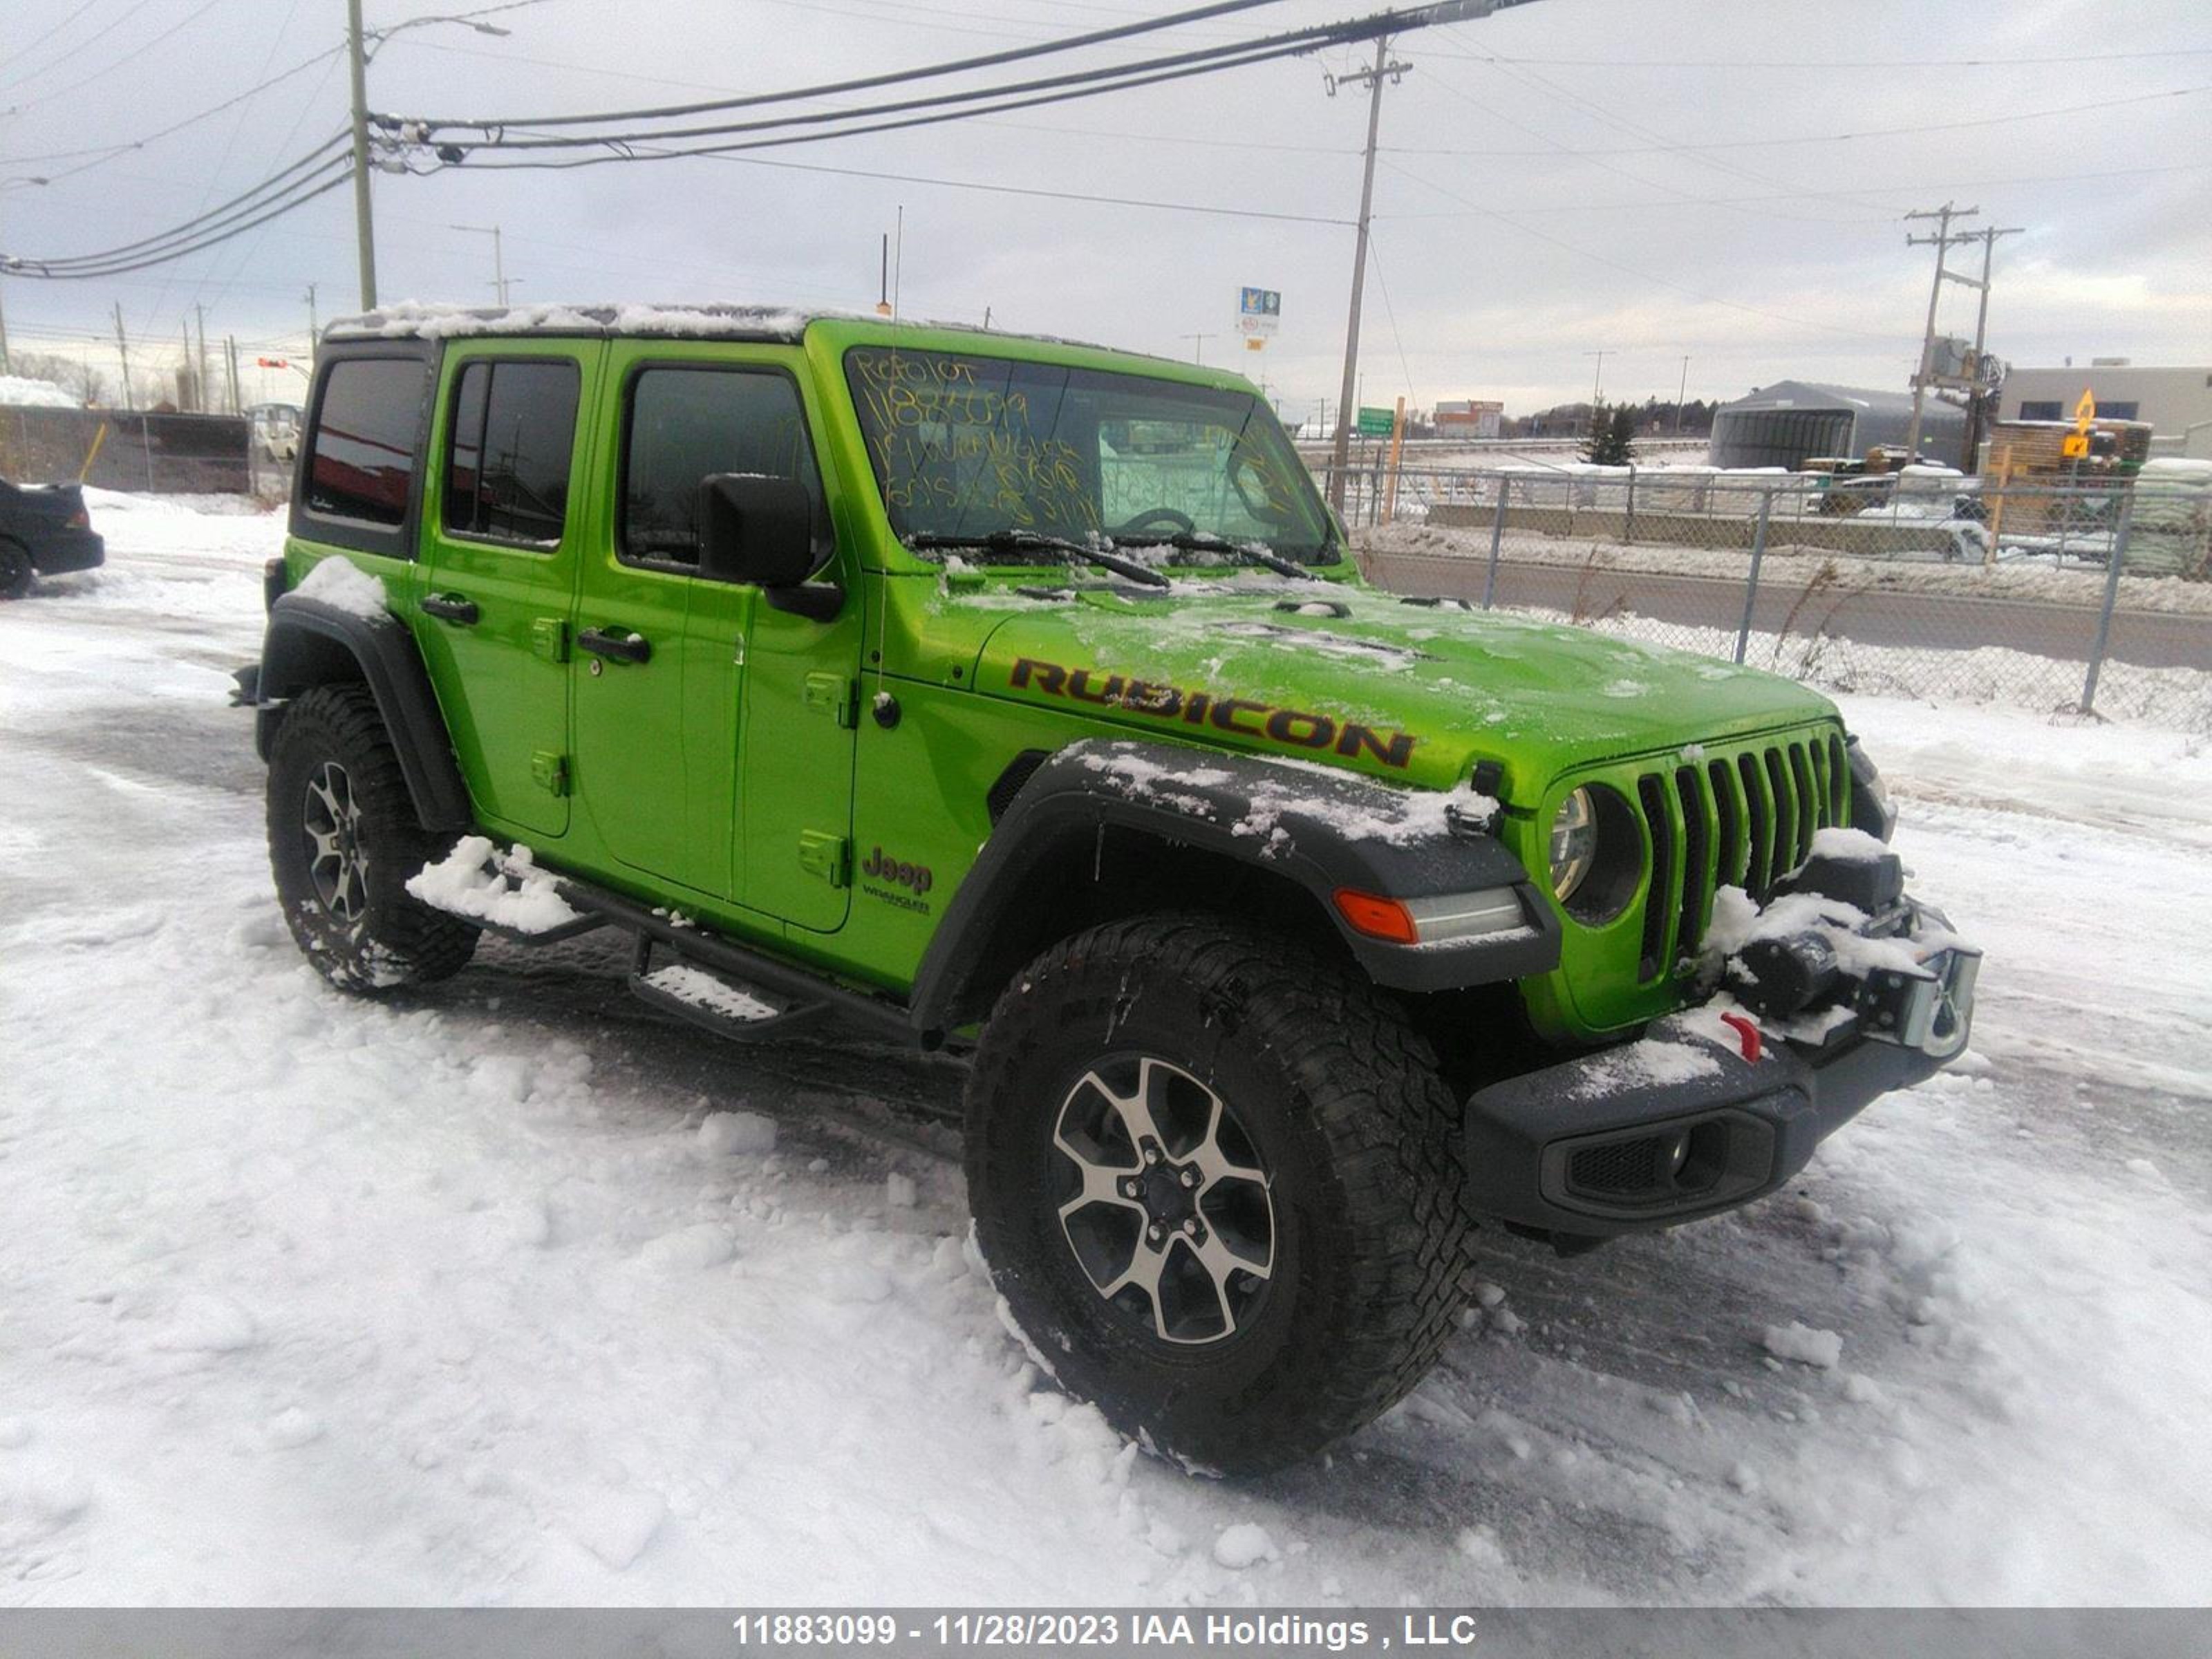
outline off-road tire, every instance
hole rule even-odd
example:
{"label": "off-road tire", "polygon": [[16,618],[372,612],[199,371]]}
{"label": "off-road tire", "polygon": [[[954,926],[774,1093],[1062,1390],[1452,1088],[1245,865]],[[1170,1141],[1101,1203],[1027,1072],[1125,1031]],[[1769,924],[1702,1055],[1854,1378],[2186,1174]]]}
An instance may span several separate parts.
{"label": "off-road tire", "polygon": [[[341,684],[311,688],[289,703],[271,744],[267,790],[267,826],[271,868],[284,918],[301,951],[331,984],[352,994],[380,994],[447,978],[470,962],[478,937],[476,929],[413,898],[404,886],[410,877],[450,850],[453,837],[435,836],[420,826],[393,748],[372,696],[363,685]],[[319,886],[307,819],[318,808],[309,796],[311,783],[334,789],[330,767],[342,775],[354,814],[358,863],[345,901],[337,902]]]}
{"label": "off-road tire", "polygon": [[12,541],[0,539],[0,601],[17,600],[28,593],[33,583],[34,568],[27,551]]}
{"label": "off-road tire", "polygon": [[[1057,945],[1015,976],[983,1029],[967,1093],[966,1171],[980,1249],[1022,1332],[1063,1388],[1096,1404],[1116,1426],[1191,1464],[1230,1474],[1295,1462],[1370,1420],[1419,1383],[1452,1330],[1472,1283],[1456,1109],[1426,1043],[1363,976],[1275,933],[1205,916],[1148,916],[1097,927]],[[1094,1066],[1128,1065],[1132,1054],[1166,1061],[1213,1092],[1237,1118],[1268,1177],[1275,1267],[1261,1299],[1231,1333],[1193,1346],[1170,1343],[1104,1299],[1063,1232],[1059,1207],[1078,1171],[1053,1139],[1065,1102]]]}

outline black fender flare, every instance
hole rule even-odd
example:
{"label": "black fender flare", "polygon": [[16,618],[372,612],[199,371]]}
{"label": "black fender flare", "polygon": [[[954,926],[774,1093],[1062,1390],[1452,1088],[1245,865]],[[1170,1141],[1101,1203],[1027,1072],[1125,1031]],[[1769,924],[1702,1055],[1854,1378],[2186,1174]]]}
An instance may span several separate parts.
{"label": "black fender flare", "polygon": [[[1483,826],[1445,811],[1445,796],[1316,766],[1168,744],[1085,739],[1044,757],[1011,797],[975,865],[952,897],[920,966],[910,1007],[921,1031],[944,1033],[983,1017],[1018,963],[998,961],[1012,923],[1068,878],[1068,866],[1088,872],[1093,840],[1109,828],[1127,830],[1267,870],[1304,888],[1334,924],[1357,963],[1379,985],[1419,994],[1513,980],[1550,970],[1559,961],[1562,933],[1554,909],[1515,855]],[[1519,896],[1525,926],[1516,931],[1449,944],[1399,945],[1354,932],[1336,908],[1333,895],[1340,888],[1405,900],[1509,888]]]}
{"label": "black fender flare", "polygon": [[271,604],[255,690],[257,750],[265,763],[284,701],[314,685],[340,682],[365,683],[386,723],[419,821],[434,833],[466,830],[475,823],[472,805],[420,653],[405,627],[396,617],[362,616],[297,592],[282,594]]}

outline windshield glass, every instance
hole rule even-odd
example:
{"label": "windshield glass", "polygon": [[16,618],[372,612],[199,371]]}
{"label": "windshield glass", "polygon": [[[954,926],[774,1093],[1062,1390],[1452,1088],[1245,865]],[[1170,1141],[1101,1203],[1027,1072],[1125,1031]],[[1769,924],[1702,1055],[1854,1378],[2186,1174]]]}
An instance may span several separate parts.
{"label": "windshield glass", "polygon": [[999,535],[1003,552],[1010,532],[1077,541],[1103,535],[1127,544],[1176,544],[1173,562],[1209,562],[1205,540],[1260,544],[1303,563],[1332,562],[1340,555],[1310,480],[1273,414],[1249,393],[1195,386],[1140,375],[958,354],[858,346],[846,353],[847,374],[892,527],[903,541],[939,550]]}

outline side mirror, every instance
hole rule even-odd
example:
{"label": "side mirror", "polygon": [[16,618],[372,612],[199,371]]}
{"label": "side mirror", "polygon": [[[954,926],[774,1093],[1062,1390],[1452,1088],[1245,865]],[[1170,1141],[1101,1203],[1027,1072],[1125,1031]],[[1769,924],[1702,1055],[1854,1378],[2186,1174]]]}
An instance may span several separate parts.
{"label": "side mirror", "polygon": [[696,520],[699,528],[699,574],[712,580],[757,585],[769,590],[798,586],[813,572],[814,557],[811,493],[796,480],[751,474],[726,473],[706,476],[699,486]]}

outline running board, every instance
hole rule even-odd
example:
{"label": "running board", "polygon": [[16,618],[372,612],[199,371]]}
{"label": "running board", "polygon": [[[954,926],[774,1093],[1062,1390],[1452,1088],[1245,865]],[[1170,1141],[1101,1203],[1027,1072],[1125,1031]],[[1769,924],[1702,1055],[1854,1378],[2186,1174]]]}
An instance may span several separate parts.
{"label": "running board", "polygon": [[641,933],[637,939],[635,962],[628,981],[630,992],[652,1007],[732,1040],[744,1042],[772,1040],[815,1019],[826,1011],[825,1002],[798,1001],[779,1006],[750,987],[682,957],[657,969],[653,964],[653,938]]}

